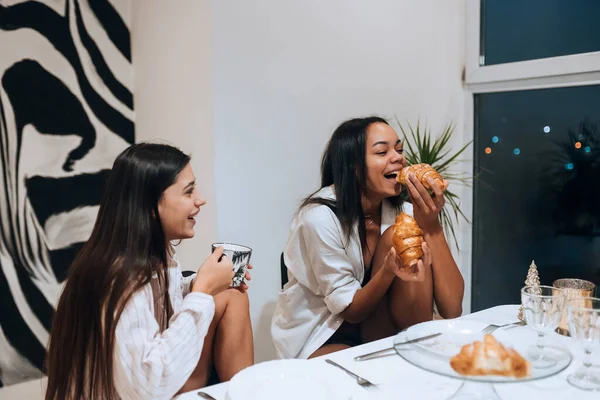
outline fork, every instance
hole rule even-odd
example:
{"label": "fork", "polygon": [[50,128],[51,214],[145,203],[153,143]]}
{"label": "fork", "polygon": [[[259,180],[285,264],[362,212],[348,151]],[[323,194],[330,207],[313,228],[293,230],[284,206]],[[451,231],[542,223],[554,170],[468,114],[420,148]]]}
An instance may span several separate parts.
{"label": "fork", "polygon": [[341,369],[349,375],[354,378],[359,385],[366,388],[371,387],[375,387],[375,384],[374,384],[368,380],[352,372],[339,364],[329,359],[324,360],[328,363]]}
{"label": "fork", "polygon": [[516,321],[518,322],[509,323],[501,325],[490,324],[482,330],[483,335],[484,334],[489,334],[493,332],[498,329],[508,326],[512,326],[512,325],[516,326],[520,326],[525,325],[525,322],[521,321]]}

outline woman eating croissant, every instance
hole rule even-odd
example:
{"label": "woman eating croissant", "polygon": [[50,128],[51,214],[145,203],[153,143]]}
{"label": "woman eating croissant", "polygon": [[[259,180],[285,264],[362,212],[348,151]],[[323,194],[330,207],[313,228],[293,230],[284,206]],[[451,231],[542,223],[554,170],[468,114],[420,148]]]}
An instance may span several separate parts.
{"label": "woman eating croissant", "polygon": [[[435,308],[442,318],[457,318],[462,312],[464,281],[452,256],[439,221],[439,213],[444,205],[444,191],[448,184],[435,171],[422,165],[407,167],[398,135],[383,118],[376,117],[352,119],[341,124],[334,132],[324,152],[321,167],[321,188],[303,201],[292,224],[283,259],[287,268],[289,281],[280,292],[272,323],[272,334],[276,350],[280,358],[312,358],[392,335],[407,327],[433,318]],[[401,194],[404,185],[412,202],[403,202]]]}

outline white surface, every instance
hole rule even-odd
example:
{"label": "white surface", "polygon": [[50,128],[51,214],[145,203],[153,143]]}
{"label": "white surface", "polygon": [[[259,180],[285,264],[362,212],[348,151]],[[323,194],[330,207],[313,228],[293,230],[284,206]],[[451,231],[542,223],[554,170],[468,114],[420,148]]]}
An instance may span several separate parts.
{"label": "white surface", "polygon": [[[396,355],[362,362],[354,362],[353,357],[392,346],[394,337],[391,337],[326,356],[377,384],[382,393],[366,392],[356,384],[352,378],[348,377],[346,385],[354,386],[355,400],[371,398],[378,399],[398,399],[400,393],[402,398],[423,400],[447,398],[455,392],[461,384],[460,380],[440,376],[417,368]],[[597,400],[599,394],[581,391],[570,386],[566,381],[566,376],[580,366],[583,354],[580,348],[574,340],[554,334],[550,339],[565,344],[574,356],[574,361],[568,369],[553,377],[534,382],[494,385],[500,397],[506,400],[535,399],[540,398],[561,400],[573,398],[580,400]],[[462,317],[463,321],[473,319],[498,324],[508,323],[517,321],[518,305],[508,305],[493,308]],[[225,399],[228,382],[202,389],[219,400]],[[194,391],[178,396],[177,400],[195,400],[199,398]],[[594,363],[600,362],[600,354],[595,354]],[[321,362],[323,357],[308,362]]]}
{"label": "white surface", "polygon": [[347,384],[345,374],[337,369],[332,368],[323,361],[319,362],[310,362],[306,360],[287,359],[265,362],[253,366],[242,371],[233,378],[228,387],[227,400],[260,400],[272,398],[279,398],[289,400],[349,400],[352,396],[352,391]]}

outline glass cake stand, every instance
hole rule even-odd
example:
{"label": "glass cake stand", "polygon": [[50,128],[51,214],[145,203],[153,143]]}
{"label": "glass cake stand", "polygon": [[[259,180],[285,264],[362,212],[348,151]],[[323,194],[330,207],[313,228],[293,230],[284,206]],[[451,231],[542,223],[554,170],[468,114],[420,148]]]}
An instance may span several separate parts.
{"label": "glass cake stand", "polygon": [[[450,358],[458,353],[463,345],[482,340],[481,326],[485,327],[486,323],[474,321],[431,321],[416,325],[404,332],[400,332],[394,339],[394,347],[398,355],[413,365],[429,372],[463,381],[463,385],[448,399],[457,400],[470,399],[501,400],[494,387],[495,384],[528,382],[553,376],[566,369],[572,361],[572,356],[567,349],[557,346],[546,346],[547,350],[553,352],[557,361],[553,366],[542,368],[532,368],[531,376],[524,378],[512,378],[500,376],[463,376],[454,371],[450,364]],[[513,348],[522,355],[527,353],[523,350],[535,343],[536,335],[529,329],[524,327],[505,330],[497,330],[493,334],[505,347]],[[417,343],[405,345],[402,342],[434,333],[442,333],[438,337]]]}

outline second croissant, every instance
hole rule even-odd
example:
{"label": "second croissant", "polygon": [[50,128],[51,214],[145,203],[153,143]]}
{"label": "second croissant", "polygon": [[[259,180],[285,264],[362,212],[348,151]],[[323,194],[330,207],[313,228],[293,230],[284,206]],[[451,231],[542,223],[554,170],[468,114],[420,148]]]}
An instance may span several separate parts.
{"label": "second croissant", "polygon": [[394,246],[398,257],[402,263],[402,268],[411,268],[416,265],[418,261],[423,255],[422,245],[423,241],[423,232],[419,227],[415,219],[403,211],[396,218],[394,226],[393,245]]}

